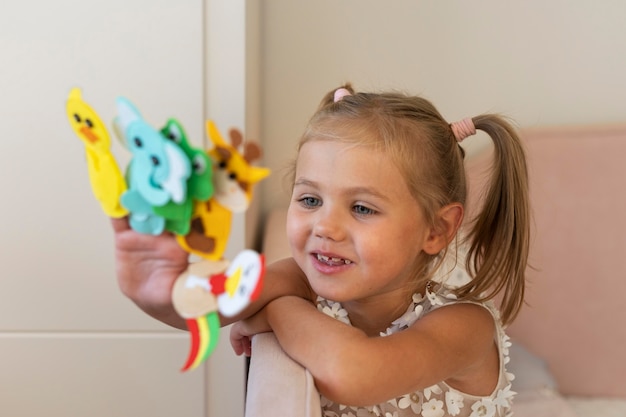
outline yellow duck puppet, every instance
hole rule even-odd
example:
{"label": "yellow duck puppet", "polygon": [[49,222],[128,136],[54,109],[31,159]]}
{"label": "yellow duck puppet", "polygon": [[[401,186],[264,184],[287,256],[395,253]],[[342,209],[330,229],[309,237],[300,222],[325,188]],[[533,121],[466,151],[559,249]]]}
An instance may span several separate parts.
{"label": "yellow duck puppet", "polygon": [[89,177],[93,194],[100,203],[102,209],[109,217],[118,218],[126,216],[128,212],[120,203],[120,197],[127,189],[126,182],[110,149],[111,143],[110,137],[105,125],[97,113],[83,100],[80,89],[74,88],[70,93],[66,103],[66,111],[71,127],[85,145],[86,156]]}

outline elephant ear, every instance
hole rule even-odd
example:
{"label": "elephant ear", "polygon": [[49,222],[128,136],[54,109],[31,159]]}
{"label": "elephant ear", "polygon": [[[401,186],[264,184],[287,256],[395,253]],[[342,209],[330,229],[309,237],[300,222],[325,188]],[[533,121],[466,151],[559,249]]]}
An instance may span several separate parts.
{"label": "elephant ear", "polygon": [[117,97],[116,102],[117,116],[114,120],[113,125],[114,130],[118,136],[126,146],[127,133],[129,126],[135,122],[143,120],[141,114],[133,104],[127,99],[123,97]]}

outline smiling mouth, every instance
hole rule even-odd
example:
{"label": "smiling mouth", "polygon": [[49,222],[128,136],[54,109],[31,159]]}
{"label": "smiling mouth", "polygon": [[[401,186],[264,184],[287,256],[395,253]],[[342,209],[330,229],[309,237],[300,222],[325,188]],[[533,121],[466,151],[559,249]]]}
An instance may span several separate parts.
{"label": "smiling mouth", "polygon": [[352,263],[350,260],[341,258],[325,256],[326,255],[316,254],[316,256],[317,260],[327,265],[332,266],[348,265]]}

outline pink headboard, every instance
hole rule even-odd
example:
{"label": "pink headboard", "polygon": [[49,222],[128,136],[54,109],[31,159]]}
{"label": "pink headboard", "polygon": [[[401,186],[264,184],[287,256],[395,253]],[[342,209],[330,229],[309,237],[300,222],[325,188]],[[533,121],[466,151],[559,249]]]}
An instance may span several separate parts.
{"label": "pink headboard", "polygon": [[626,290],[626,125],[619,126],[550,128],[522,131],[528,152],[534,220],[530,262],[534,268],[528,271],[527,304],[509,331],[512,337],[546,360],[564,394],[626,397],[626,309],[624,303]]}

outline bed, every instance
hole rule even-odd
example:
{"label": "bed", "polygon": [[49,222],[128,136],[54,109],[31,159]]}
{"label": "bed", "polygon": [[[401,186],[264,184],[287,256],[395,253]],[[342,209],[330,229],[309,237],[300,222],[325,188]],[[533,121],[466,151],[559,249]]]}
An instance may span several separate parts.
{"label": "bed", "polygon": [[[528,154],[534,222],[528,275],[527,304],[508,331],[514,341],[509,368],[516,376],[513,387],[517,394],[513,410],[517,417],[603,417],[626,416],[626,360],[623,353],[626,342],[626,313],[621,300],[626,291],[626,166],[626,125],[578,126],[525,129],[522,133]],[[320,416],[319,398],[310,373],[286,356],[271,333],[254,336],[247,396],[246,417],[275,415]],[[268,262],[290,256],[284,229],[286,209],[275,209],[266,220],[263,249]],[[490,152],[485,151],[471,157],[467,163],[473,197],[479,195]],[[478,198],[469,201],[470,211]]]}

